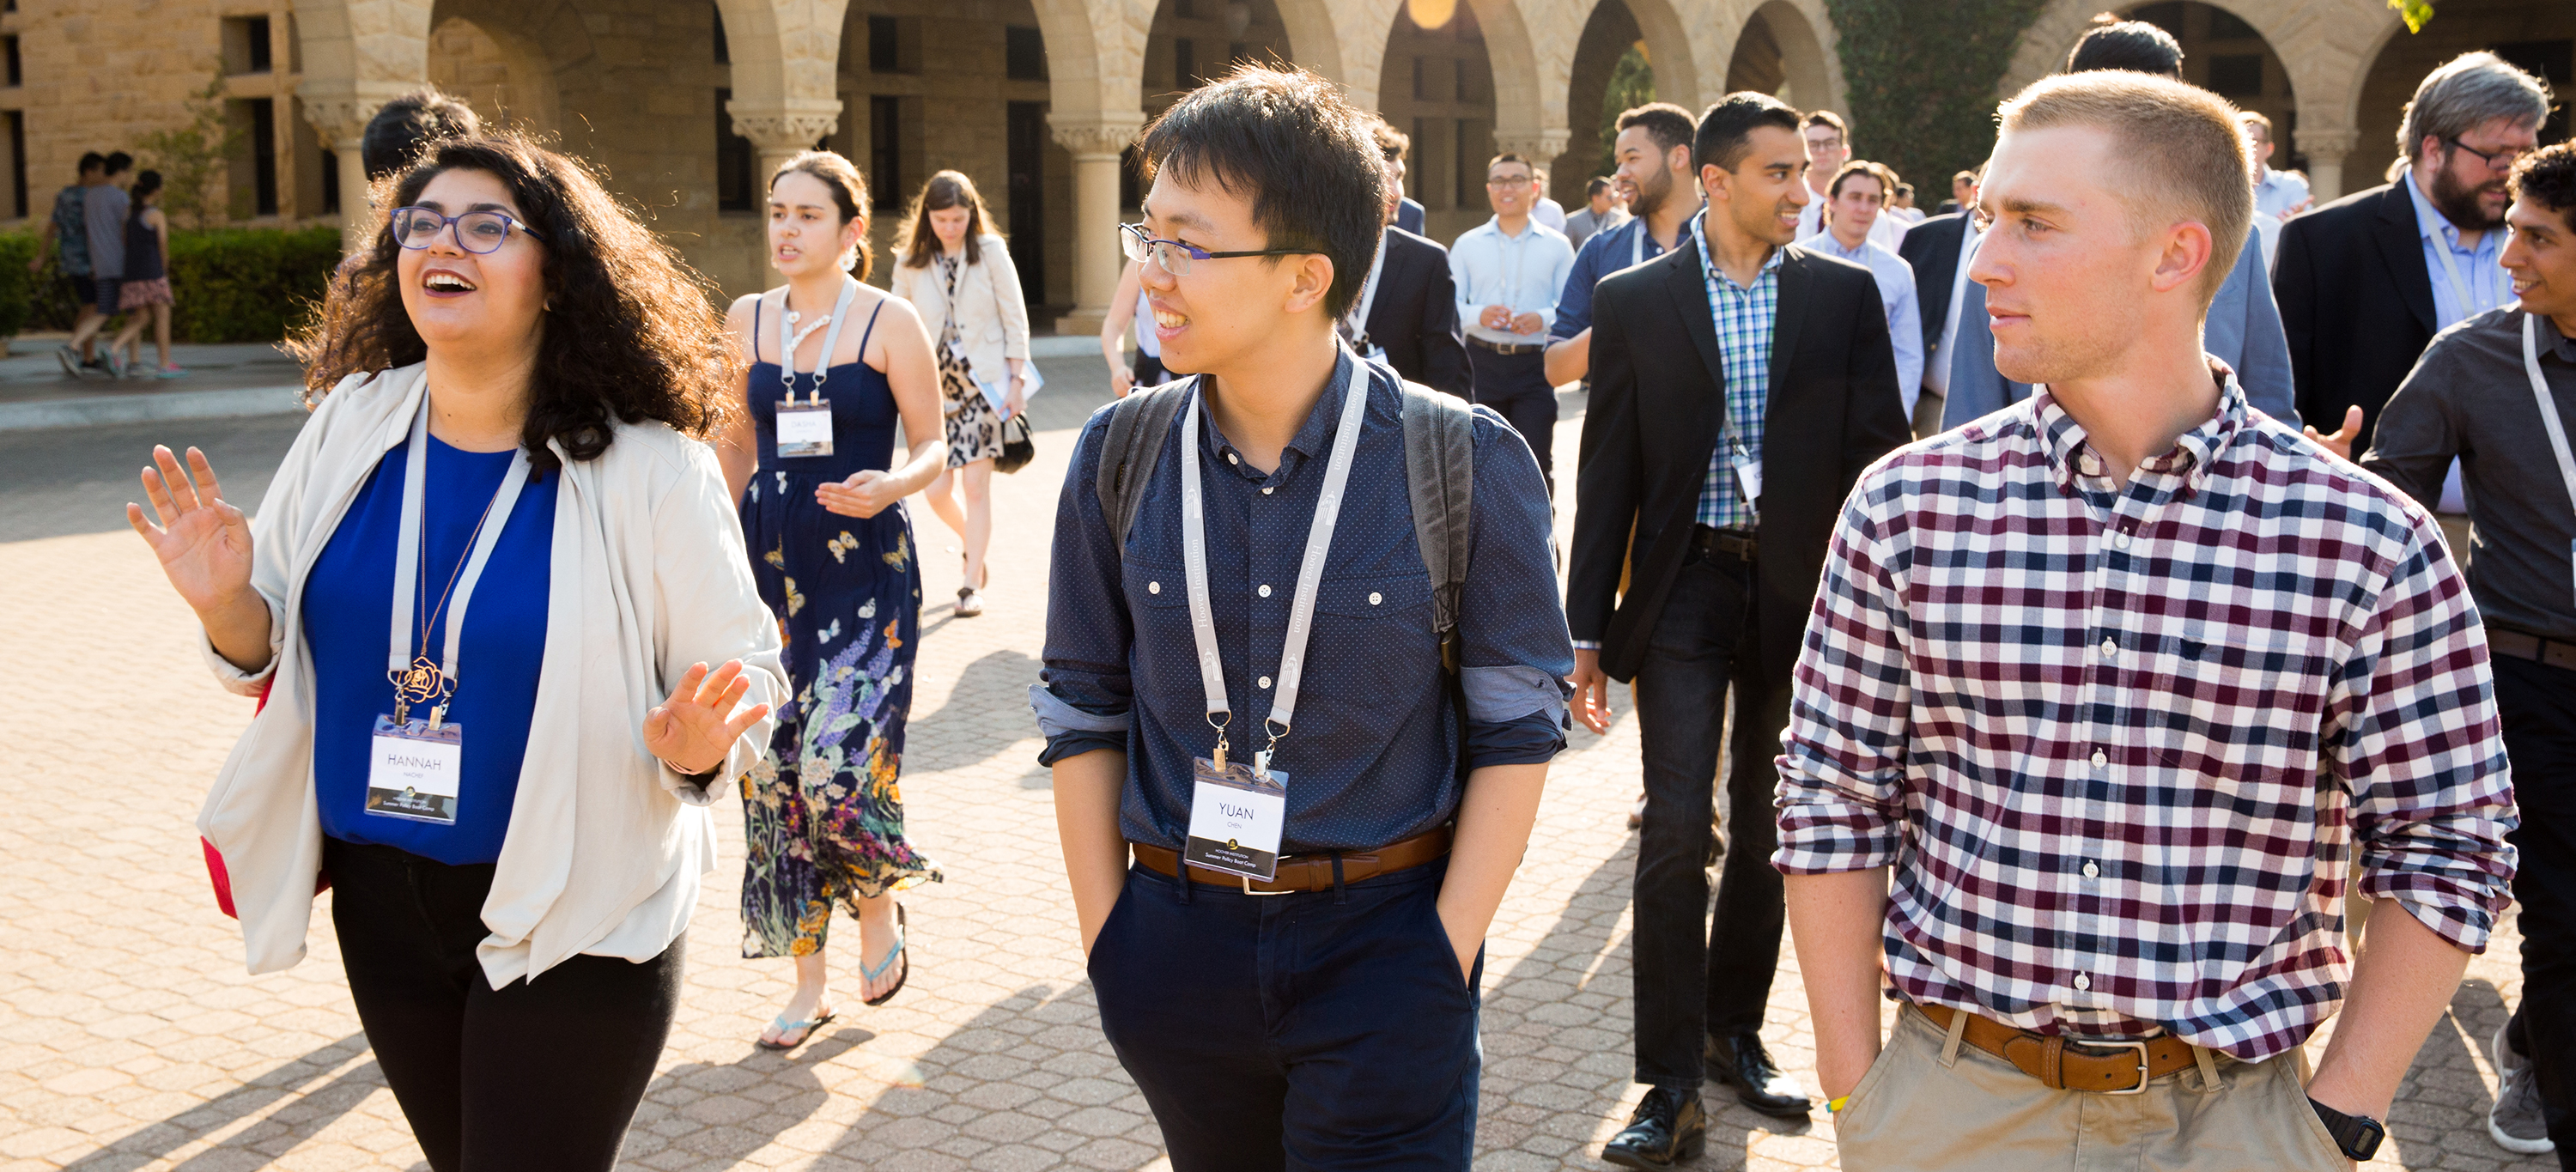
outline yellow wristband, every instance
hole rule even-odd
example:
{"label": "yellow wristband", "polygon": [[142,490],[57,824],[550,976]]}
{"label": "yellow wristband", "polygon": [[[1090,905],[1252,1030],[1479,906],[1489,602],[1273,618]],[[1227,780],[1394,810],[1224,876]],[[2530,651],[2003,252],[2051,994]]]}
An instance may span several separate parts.
{"label": "yellow wristband", "polygon": [[1848,1102],[1851,1096],[1849,1094],[1829,1100],[1827,1104],[1829,1114],[1838,1114]]}

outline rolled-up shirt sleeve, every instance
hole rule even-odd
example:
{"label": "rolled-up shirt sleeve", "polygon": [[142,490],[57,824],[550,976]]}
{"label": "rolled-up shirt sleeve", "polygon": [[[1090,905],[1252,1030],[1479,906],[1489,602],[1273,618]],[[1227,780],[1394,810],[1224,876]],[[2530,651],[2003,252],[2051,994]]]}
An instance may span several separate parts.
{"label": "rolled-up shirt sleeve", "polygon": [[1573,651],[1556,581],[1548,494],[1528,445],[1491,408],[1475,408],[1470,564],[1459,602],[1460,680],[1467,708],[1467,763],[1469,768],[1547,762],[1566,745]]}
{"label": "rolled-up shirt sleeve", "polygon": [[2416,531],[2330,696],[2340,733],[2328,761],[2349,788],[2363,894],[2375,899],[2395,899],[2417,920],[2463,951],[2482,952],[2509,895],[2517,855],[2504,836],[2519,825],[2482,628],[2461,575],[2441,550],[2427,513],[2410,508]]}
{"label": "rolled-up shirt sleeve", "polygon": [[1030,703],[1047,742],[1038,759],[1045,765],[1095,750],[1127,748],[1133,698],[1130,674],[1133,629],[1122,588],[1122,562],[1117,535],[1112,534],[1097,496],[1095,479],[1109,411],[1096,412],[1078,442],[1060,496],[1051,560],[1049,603],[1041,682],[1030,687]]}
{"label": "rolled-up shirt sleeve", "polygon": [[1791,718],[1777,765],[1778,846],[1771,862],[1784,874],[1805,875],[1866,870],[1894,863],[1902,847],[1906,756],[1912,695],[1904,639],[1904,598],[1873,502],[1896,489],[1883,464],[1881,472],[1865,477],[1847,504],[1831,545],[1792,682]]}
{"label": "rolled-up shirt sleeve", "polygon": [[1548,331],[1550,342],[1568,340],[1590,328],[1593,288],[1601,277],[1601,256],[1607,241],[1625,235],[1616,229],[1590,236],[1578,250],[1561,286]]}

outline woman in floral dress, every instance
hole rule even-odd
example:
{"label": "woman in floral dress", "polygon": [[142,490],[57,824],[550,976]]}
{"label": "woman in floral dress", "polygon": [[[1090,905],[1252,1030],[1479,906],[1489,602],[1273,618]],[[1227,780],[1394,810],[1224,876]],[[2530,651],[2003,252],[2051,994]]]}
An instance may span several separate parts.
{"label": "woman in floral dress", "polygon": [[[746,383],[749,423],[737,429],[724,452],[759,590],[780,623],[793,699],[780,707],[771,753],[744,778],[747,858],[743,895],[745,957],[795,957],[797,991],[758,1041],[767,1048],[792,1049],[833,1018],[824,948],[833,908],[842,906],[861,922],[861,999],[871,1006],[889,1000],[909,976],[903,913],[893,893],[942,876],[906,839],[898,780],[918,633],[922,583],[902,497],[922,489],[946,467],[930,338],[911,305],[863,285],[868,198],[862,176],[837,153],[809,152],[788,161],[771,177],[768,232],[773,264],[790,280],[784,288],[738,301],[728,325],[752,361]],[[897,421],[915,441],[903,466],[891,466]]]}

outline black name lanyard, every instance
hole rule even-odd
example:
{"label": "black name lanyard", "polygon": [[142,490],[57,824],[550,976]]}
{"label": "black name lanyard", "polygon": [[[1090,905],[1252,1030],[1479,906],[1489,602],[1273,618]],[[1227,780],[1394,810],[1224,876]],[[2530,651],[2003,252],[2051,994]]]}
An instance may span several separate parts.
{"label": "black name lanyard", "polygon": [[524,447],[518,449],[475,534],[470,555],[455,584],[446,622],[443,659],[435,664],[429,660],[425,629],[415,654],[413,633],[422,548],[429,403],[425,393],[411,430],[405,472],[391,611],[388,675],[396,690],[395,724],[404,724],[411,704],[433,704],[431,728],[443,724],[448,702],[458,683],[458,654],[468,603],[532,468]]}
{"label": "black name lanyard", "polygon": [[[2571,454],[2571,448],[2552,393],[2543,376],[2538,360],[2536,316],[2526,311],[2522,332],[2522,354],[2524,366],[2571,503],[2576,503],[2576,454]],[[2576,566],[2576,542],[2570,542],[2571,566]],[[2576,573],[2571,573],[2571,586],[2576,588]]]}
{"label": "black name lanyard", "polygon": [[[1273,709],[1263,723],[1269,743],[1254,756],[1254,774],[1266,777],[1276,744],[1290,732],[1324,562],[1333,536],[1368,397],[1367,369],[1353,368],[1293,595],[1277,676]],[[1205,697],[1206,719],[1218,733],[1214,762],[1222,770],[1226,756],[1230,707],[1219,657],[1208,588],[1201,466],[1205,459],[1199,422],[1204,382],[1192,389],[1183,424],[1183,435],[1192,457],[1183,464],[1182,488],[1185,576],[1191,621]]]}

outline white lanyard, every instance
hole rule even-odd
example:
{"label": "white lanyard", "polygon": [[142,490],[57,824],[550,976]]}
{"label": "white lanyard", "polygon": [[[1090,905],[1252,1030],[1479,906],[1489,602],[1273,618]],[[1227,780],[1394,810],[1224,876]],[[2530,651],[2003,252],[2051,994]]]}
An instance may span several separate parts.
{"label": "white lanyard", "polygon": [[1643,262],[1643,245],[1650,231],[1641,216],[1636,222],[1636,230],[1632,237],[1631,269]]}
{"label": "white lanyard", "polygon": [[[1272,748],[1290,729],[1324,561],[1331,542],[1369,396],[1369,367],[1354,363],[1350,369],[1342,412],[1310,529],[1286,627],[1276,681],[1274,708],[1264,722]],[[1183,466],[1182,489],[1185,577],[1192,627],[1203,684],[1207,720],[1218,731],[1217,764],[1223,765],[1230,707],[1218,652],[1207,581],[1206,546],[1201,466],[1206,457],[1200,437],[1200,405],[1205,390],[1203,381],[1193,386],[1183,423],[1183,436],[1192,456]],[[1267,773],[1268,746],[1256,758],[1256,772]]]}
{"label": "white lanyard", "polygon": [[426,663],[426,646],[414,655],[416,588],[422,551],[423,499],[429,438],[427,432],[429,401],[426,392],[411,430],[405,471],[391,613],[388,676],[396,684],[398,704],[437,702],[443,717],[444,699],[456,687],[458,653],[468,602],[532,469],[524,447],[518,449],[477,530],[470,556],[454,586],[445,621],[444,659],[434,669]]}
{"label": "white lanyard", "polygon": [[2576,454],[2573,454],[2551,391],[2544,378],[2538,362],[2536,317],[2526,312],[2523,328],[2523,362],[2571,502],[2576,504]]}
{"label": "white lanyard", "polygon": [[1378,287],[1387,248],[1383,234],[1380,246],[1375,255],[1359,299],[1345,320],[1350,335],[1364,343],[1367,337],[1366,325]]}
{"label": "white lanyard", "polygon": [[2432,237],[2435,252],[2443,267],[2447,281],[2452,288],[2461,310],[2462,320],[2495,307],[2492,274],[2486,274],[2480,282],[2482,290],[2490,295],[2488,300],[2481,302],[2473,301],[2454,257],[2452,247],[2437,227]]}
{"label": "white lanyard", "polygon": [[791,336],[790,329],[797,315],[787,309],[788,293],[782,290],[779,335],[781,349],[779,365],[787,399],[792,402],[795,383],[794,352],[817,329],[829,325],[823,349],[814,372],[814,382],[808,402],[819,403],[822,386],[827,376],[842,328],[859,287],[859,282],[845,274],[844,284],[832,313],[825,319],[816,321]]}

